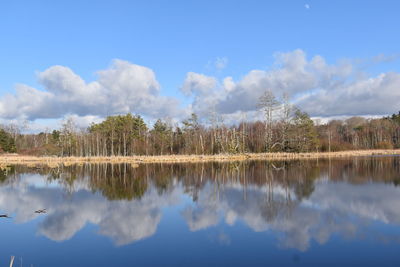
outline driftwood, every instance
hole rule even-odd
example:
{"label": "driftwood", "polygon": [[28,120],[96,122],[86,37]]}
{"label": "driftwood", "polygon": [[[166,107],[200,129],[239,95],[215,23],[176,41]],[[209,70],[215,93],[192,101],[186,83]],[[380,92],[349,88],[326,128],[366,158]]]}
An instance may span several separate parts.
{"label": "driftwood", "polygon": [[47,213],[47,210],[45,209],[38,209],[40,210],[36,210],[35,213],[41,214],[42,213]]}

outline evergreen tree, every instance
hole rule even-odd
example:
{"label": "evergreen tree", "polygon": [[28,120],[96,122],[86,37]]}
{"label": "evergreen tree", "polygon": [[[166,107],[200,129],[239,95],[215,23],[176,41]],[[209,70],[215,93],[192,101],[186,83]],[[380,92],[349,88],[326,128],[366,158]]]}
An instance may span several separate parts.
{"label": "evergreen tree", "polygon": [[2,152],[16,153],[16,148],[14,140],[11,135],[4,130],[2,129],[0,129],[0,148]]}
{"label": "evergreen tree", "polygon": [[290,146],[293,151],[300,152],[306,152],[315,151],[318,146],[318,137],[316,129],[313,121],[306,112],[304,112],[297,110],[294,117],[292,125],[290,131],[291,138],[290,142]]}

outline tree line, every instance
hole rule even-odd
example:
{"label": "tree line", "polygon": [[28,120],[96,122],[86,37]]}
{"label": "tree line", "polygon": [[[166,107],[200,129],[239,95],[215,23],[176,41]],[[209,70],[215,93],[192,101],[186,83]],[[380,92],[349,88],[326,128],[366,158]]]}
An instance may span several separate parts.
{"label": "tree line", "polygon": [[260,98],[258,107],[263,119],[256,121],[242,121],[233,126],[223,123],[223,117],[213,112],[206,121],[201,121],[194,112],[190,117],[176,124],[166,120],[159,119],[152,125],[148,125],[140,115],[131,114],[110,116],[100,123],[94,123],[85,129],[79,129],[71,118],[67,119],[60,128],[51,132],[42,132],[38,134],[22,134],[20,129],[14,125],[4,125],[0,131],[0,147],[2,152],[15,152],[23,154],[64,156],[122,156],[147,155],[202,154],[242,153],[283,152],[301,152],[332,151],[364,149],[381,149],[400,148],[400,112],[391,116],[375,119],[367,119],[360,117],[352,117],[345,120],[332,120],[326,123],[321,123],[313,121],[308,114],[293,106],[285,95],[279,99],[273,95],[271,91],[266,91]]}

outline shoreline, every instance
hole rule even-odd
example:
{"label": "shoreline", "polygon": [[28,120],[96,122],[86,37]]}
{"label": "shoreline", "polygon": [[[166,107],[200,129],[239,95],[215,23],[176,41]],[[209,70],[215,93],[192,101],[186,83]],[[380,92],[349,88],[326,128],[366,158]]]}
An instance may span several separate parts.
{"label": "shoreline", "polygon": [[168,155],[146,156],[132,156],[86,157],[59,157],[41,156],[43,157],[11,154],[0,155],[0,165],[31,165],[35,166],[40,165],[46,165],[50,167],[58,167],[61,163],[65,166],[78,164],[79,165],[89,163],[127,163],[136,165],[138,164],[161,163],[183,163],[206,162],[221,162],[234,161],[257,160],[282,160],[305,159],[332,158],[354,157],[363,156],[390,155],[400,155],[400,149],[382,149],[378,150],[355,150],[351,151],[327,152],[292,153],[277,152],[275,153],[256,153],[234,154],[202,155]]}

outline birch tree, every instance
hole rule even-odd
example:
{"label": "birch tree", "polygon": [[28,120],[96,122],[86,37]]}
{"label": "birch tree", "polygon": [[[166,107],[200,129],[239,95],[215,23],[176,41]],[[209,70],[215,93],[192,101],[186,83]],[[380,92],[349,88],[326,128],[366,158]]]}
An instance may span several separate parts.
{"label": "birch tree", "polygon": [[268,90],[267,89],[259,99],[258,108],[262,111],[264,116],[265,130],[265,150],[270,153],[272,145],[273,140],[273,128],[274,116],[274,112],[280,108],[280,103],[276,98],[272,92],[272,91]]}

